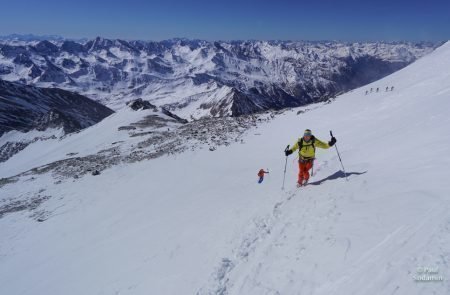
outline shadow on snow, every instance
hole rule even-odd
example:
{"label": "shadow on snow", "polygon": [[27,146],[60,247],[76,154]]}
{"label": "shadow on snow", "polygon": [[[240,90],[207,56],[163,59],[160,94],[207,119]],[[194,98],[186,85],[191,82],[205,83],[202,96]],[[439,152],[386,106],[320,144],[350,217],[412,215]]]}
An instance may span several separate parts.
{"label": "shadow on snow", "polygon": [[[333,174],[323,179],[309,183],[309,185],[319,185],[328,180],[333,180],[346,177],[344,172],[341,169]],[[359,175],[367,173],[367,171],[363,171],[365,172],[347,172],[347,177],[353,175]]]}

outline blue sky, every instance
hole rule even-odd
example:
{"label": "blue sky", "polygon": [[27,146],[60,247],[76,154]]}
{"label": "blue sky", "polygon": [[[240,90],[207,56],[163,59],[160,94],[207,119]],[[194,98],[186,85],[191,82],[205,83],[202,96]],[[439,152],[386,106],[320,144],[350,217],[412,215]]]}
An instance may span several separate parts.
{"label": "blue sky", "polygon": [[333,40],[356,41],[384,40],[388,41],[405,40],[417,41],[422,40],[438,41],[450,39],[450,0],[406,1],[385,0],[369,1],[343,0],[275,1],[238,0],[206,1],[170,0],[160,1],[124,0],[120,1],[90,0],[79,0],[67,1],[45,0],[33,1],[29,0],[15,1],[0,0],[0,36],[13,33],[54,34],[74,38],[102,36],[109,38],[159,40],[180,37],[214,40],[247,39],[312,40]]}

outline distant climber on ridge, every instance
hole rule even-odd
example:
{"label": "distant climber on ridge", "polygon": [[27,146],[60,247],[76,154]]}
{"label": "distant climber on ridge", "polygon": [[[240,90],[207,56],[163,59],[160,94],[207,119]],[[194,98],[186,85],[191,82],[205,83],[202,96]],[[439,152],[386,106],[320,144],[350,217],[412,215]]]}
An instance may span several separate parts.
{"label": "distant climber on ridge", "polygon": [[303,137],[299,138],[292,148],[285,151],[285,155],[288,156],[298,149],[299,153],[299,170],[297,186],[303,186],[307,184],[310,176],[309,171],[313,166],[315,158],[315,151],[316,147],[324,149],[327,149],[335,144],[337,140],[333,136],[328,143],[326,143],[316,138],[312,133],[310,129],[306,129],[304,133]]}

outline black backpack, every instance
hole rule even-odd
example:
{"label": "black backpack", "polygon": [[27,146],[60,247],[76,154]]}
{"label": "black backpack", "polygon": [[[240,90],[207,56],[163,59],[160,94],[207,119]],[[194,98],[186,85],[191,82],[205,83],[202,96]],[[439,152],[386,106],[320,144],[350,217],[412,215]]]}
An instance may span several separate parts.
{"label": "black backpack", "polygon": [[[304,137],[300,138],[300,139],[298,142],[299,150],[300,152],[303,146],[303,138]],[[315,138],[312,134],[311,139],[312,142],[311,145],[315,153],[316,148],[315,150]]]}

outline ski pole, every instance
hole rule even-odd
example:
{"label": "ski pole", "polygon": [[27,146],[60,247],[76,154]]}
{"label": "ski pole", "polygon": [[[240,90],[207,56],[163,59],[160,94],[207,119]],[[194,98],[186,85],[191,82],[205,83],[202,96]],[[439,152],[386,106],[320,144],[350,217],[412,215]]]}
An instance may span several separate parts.
{"label": "ski pole", "polygon": [[[334,144],[336,151],[338,155],[338,157],[340,161],[341,165],[343,169],[344,174],[347,181],[348,181],[348,179],[343,163],[341,159],[340,154],[339,152],[336,144]],[[332,131],[330,129],[330,134],[332,138],[333,136]]]}
{"label": "ski pole", "polygon": [[[284,171],[283,182],[282,186],[282,190],[284,190],[285,178],[286,172],[287,162],[288,156],[286,156]],[[285,154],[289,149],[290,145],[287,145],[287,146],[284,151],[285,151]]]}

